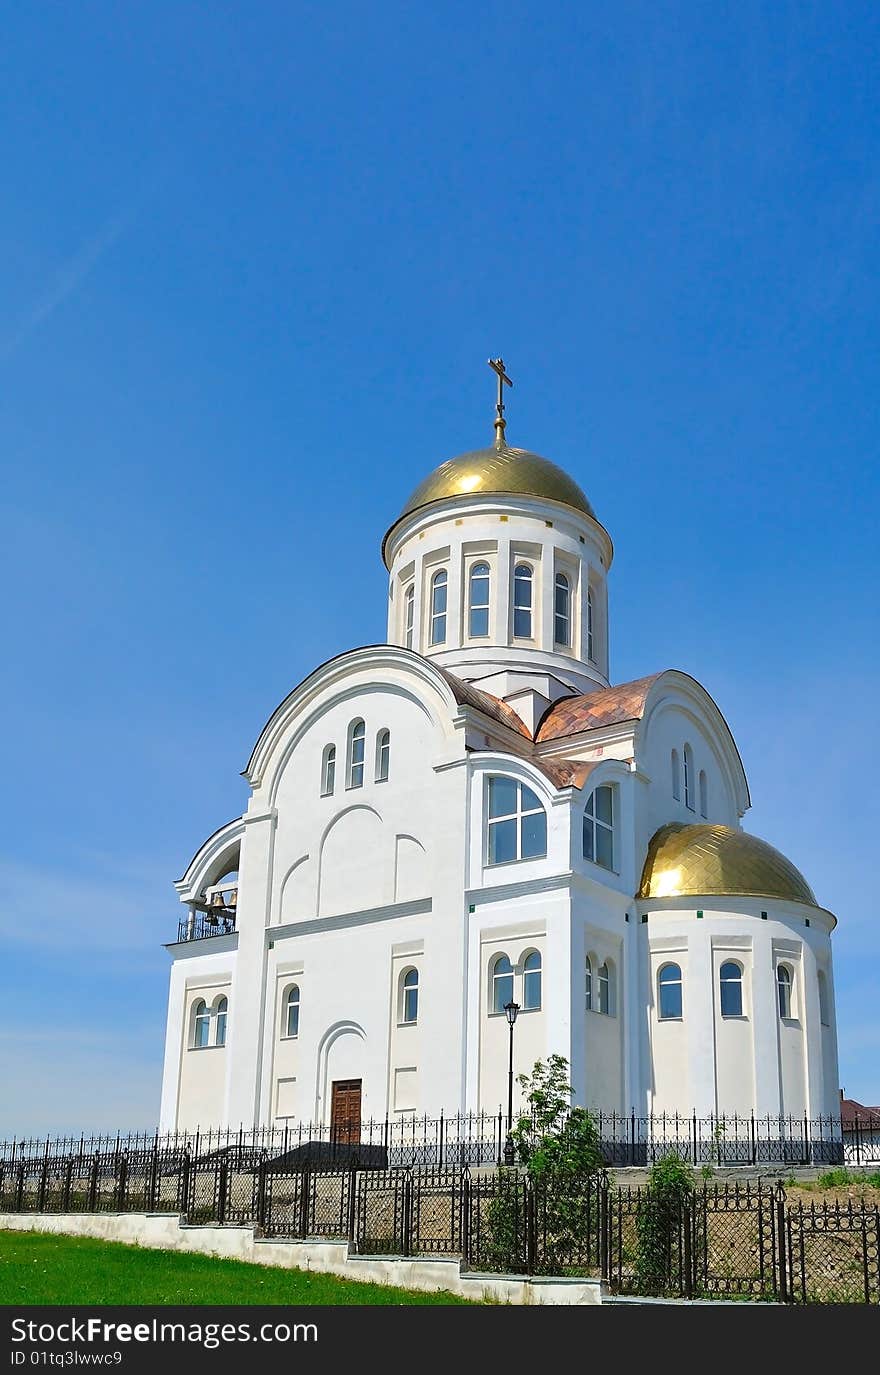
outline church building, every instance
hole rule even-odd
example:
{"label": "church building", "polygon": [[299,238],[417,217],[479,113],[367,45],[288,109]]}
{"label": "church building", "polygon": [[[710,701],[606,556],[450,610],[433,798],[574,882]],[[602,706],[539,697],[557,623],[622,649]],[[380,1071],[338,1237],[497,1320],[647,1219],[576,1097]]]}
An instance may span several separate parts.
{"label": "church building", "polygon": [[498,1110],[508,1100],[509,1005],[517,1006],[513,1040],[517,1074],[554,1052],[567,1057],[576,1103],[609,1112],[818,1116],[837,1112],[838,1077],[831,934],[836,922],[789,859],[741,827],[751,799],[740,753],[720,708],[697,680],[674,668],[659,668],[630,683],[611,682],[608,585],[613,545],[581,487],[561,467],[505,440],[503,362],[492,360],[499,381],[494,443],[444,462],[419,483],[384,536],[381,553],[388,572],[386,643],[351,649],[319,666],[277,706],[260,732],[244,772],[251,791],[246,809],[205,839],[176,885],[183,913],[172,955],[161,1112],[161,1129],[351,1121]]}

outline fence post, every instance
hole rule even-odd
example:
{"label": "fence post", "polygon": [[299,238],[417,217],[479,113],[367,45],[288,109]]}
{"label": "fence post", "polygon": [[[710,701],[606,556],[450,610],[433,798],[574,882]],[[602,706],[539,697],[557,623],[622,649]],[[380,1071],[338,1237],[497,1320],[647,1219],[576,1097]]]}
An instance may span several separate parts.
{"label": "fence post", "polygon": [[785,1196],[781,1183],[776,1190],[774,1210],[777,1244],[778,1290],[780,1299],[784,1302],[789,1301],[788,1284],[788,1277]]}
{"label": "fence post", "polygon": [[537,1253],[538,1249],[537,1226],[536,1187],[532,1179],[526,1179],[524,1188],[525,1192],[526,1261],[526,1273],[531,1276],[535,1273],[537,1265]]}
{"label": "fence post", "polygon": [[92,1156],[92,1164],[90,1174],[88,1198],[87,1199],[87,1211],[92,1212],[96,1211],[97,1203],[98,1180],[99,1168],[99,1156],[97,1153]]}
{"label": "fence post", "polygon": [[16,1211],[21,1211],[23,1204],[24,1186],[25,1166],[23,1160],[18,1167],[17,1196],[16,1207]]}
{"label": "fence post", "polygon": [[356,1245],[357,1192],[358,1188],[358,1172],[356,1166],[352,1166],[349,1175],[348,1220],[348,1239],[350,1247],[354,1249]]}
{"label": "fence post", "polygon": [[47,1186],[48,1166],[48,1156],[44,1155],[41,1171],[37,1205],[37,1211],[42,1212],[45,1208],[45,1199]]}
{"label": "fence post", "polygon": [[606,1282],[609,1278],[609,1189],[607,1179],[600,1182],[599,1193],[599,1249],[598,1260],[600,1275]]}
{"label": "fence post", "polygon": [[225,1222],[227,1211],[228,1177],[229,1164],[228,1157],[225,1153],[220,1157],[218,1167],[217,1190],[217,1219],[221,1225]]}
{"label": "fence post", "polygon": [[304,1238],[309,1235],[311,1229],[309,1225],[311,1209],[311,1168],[307,1165],[300,1174],[300,1189],[298,1231],[299,1237]]}
{"label": "fence post", "polygon": [[267,1164],[264,1152],[260,1158],[258,1164],[256,1183],[255,1216],[256,1228],[261,1232],[265,1231],[266,1223],[266,1186]]}
{"label": "fence post", "polygon": [[191,1157],[188,1147],[184,1155],[179,1184],[180,1193],[178,1201],[181,1213],[188,1218],[189,1212],[189,1200],[191,1181]]}
{"label": "fence post", "polygon": [[470,1264],[470,1170],[466,1167],[461,1171],[459,1198],[460,1215],[459,1220],[459,1232],[463,1263]]}
{"label": "fence post", "polygon": [[125,1200],[128,1170],[128,1164],[126,1156],[122,1155],[119,1159],[117,1187],[117,1211],[121,1212],[125,1211]]}
{"label": "fence post", "polygon": [[683,1240],[684,1296],[692,1299],[694,1291],[692,1229],[693,1221],[696,1215],[696,1208],[685,1203],[682,1208],[681,1223],[683,1231]]}

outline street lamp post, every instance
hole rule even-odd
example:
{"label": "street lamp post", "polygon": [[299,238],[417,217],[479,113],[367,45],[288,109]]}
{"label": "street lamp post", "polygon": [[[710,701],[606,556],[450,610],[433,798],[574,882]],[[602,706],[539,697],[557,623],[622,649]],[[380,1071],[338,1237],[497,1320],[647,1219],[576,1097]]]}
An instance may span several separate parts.
{"label": "street lamp post", "polygon": [[514,1028],[520,1007],[512,1000],[503,1007],[509,1026],[509,1057],[507,1135],[504,1150],[504,1161],[506,1166],[513,1166],[515,1159],[515,1151],[512,1136],[514,1063]]}

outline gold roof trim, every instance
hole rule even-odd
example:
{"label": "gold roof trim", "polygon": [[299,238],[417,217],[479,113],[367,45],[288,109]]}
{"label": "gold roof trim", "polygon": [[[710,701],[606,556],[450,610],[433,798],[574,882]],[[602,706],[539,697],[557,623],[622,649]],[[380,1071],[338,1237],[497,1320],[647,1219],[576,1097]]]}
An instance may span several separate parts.
{"label": "gold roof trim", "polygon": [[638,898],[660,898],[684,896],[740,896],[777,898],[818,906],[814,894],[800,871],[782,854],[763,840],[737,829],[720,825],[672,823],[659,829],[650,842],[638,894]]}

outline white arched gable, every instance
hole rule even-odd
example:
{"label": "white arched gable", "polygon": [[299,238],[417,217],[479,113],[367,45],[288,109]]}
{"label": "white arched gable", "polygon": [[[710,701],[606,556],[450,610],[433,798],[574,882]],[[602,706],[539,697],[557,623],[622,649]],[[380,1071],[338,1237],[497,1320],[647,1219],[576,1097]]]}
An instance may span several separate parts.
{"label": "white arched gable", "polygon": [[[699,731],[702,739],[711,750],[739,816],[743,815],[751,805],[747,778],[737,746],[726,720],[712,697],[700,683],[689,675],[677,670],[668,670],[658,676],[648,692],[643,713],[636,732],[636,741],[643,746],[647,745],[653,723],[670,707],[687,716]],[[692,790],[696,789],[696,778],[691,781]]]}
{"label": "white arched gable", "polygon": [[367,689],[396,693],[414,703],[447,739],[454,736],[454,719],[460,711],[451,686],[441,672],[420,656],[398,646],[372,646],[347,652],[320,666],[284,699],[265,724],[243,774],[255,791],[264,790],[266,805],[273,806],[280,778],[287,760],[301,737],[322,715],[340,702],[355,699]]}
{"label": "white arched gable", "polygon": [[241,843],[244,832],[244,820],[240,817],[230,821],[209,836],[190,861],[183,875],[174,885],[182,902],[190,902],[199,899],[205,890],[232,870],[238,869]]}

